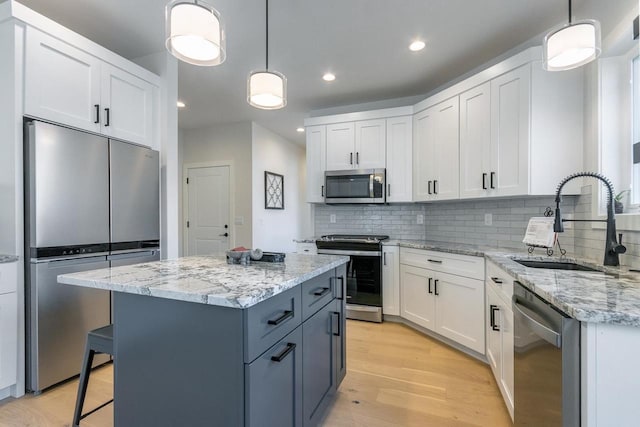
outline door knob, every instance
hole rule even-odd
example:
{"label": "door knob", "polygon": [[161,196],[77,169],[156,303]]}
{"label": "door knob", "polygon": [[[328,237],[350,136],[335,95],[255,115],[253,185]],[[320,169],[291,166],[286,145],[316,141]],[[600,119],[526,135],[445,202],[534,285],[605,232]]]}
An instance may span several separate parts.
{"label": "door knob", "polygon": [[226,232],[224,233],[219,235],[219,236],[224,237],[228,237],[229,234]]}

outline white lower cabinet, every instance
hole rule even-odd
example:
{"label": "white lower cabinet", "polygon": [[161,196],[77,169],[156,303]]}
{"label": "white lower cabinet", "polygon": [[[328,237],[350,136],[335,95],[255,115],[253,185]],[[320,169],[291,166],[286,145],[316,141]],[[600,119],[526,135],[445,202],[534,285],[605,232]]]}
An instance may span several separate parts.
{"label": "white lower cabinet", "polygon": [[17,379],[17,331],[18,327],[17,323],[18,319],[17,308],[17,296],[16,292],[12,292],[0,295],[0,390],[15,384]]}
{"label": "white lower cabinet", "polygon": [[[486,306],[486,355],[491,368],[508,410],[513,420],[514,406],[514,354],[513,350],[514,340],[514,329],[513,312],[511,306],[511,301],[499,284],[495,282],[496,276],[486,278],[487,301]],[[487,271],[488,276],[495,272],[495,267],[491,264],[487,264]],[[508,274],[505,279],[509,280]]]}
{"label": "white lower cabinet", "polygon": [[382,296],[383,314],[400,316],[400,293],[399,246],[384,246],[382,253],[383,257],[382,264]]}
{"label": "white lower cabinet", "polygon": [[401,264],[400,269],[401,295],[401,313],[402,317],[443,336],[481,354],[485,353],[485,340],[483,306],[484,308],[484,284],[482,280],[445,273],[430,269]]}

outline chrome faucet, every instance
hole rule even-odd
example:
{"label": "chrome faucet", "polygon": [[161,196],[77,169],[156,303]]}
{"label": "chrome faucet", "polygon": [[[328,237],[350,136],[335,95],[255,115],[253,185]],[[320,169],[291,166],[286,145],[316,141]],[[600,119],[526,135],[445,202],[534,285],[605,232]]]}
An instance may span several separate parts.
{"label": "chrome faucet", "polygon": [[605,222],[605,220],[567,220],[562,218],[560,207],[562,187],[568,182],[576,178],[583,177],[592,177],[598,179],[604,183],[607,188],[608,193],[607,200],[607,209],[605,251],[603,264],[606,266],[619,266],[619,254],[624,254],[626,251],[626,247],[622,245],[622,232],[616,238],[616,233],[615,218],[613,204],[613,186],[609,179],[598,173],[592,172],[580,172],[568,176],[562,180],[558,186],[555,199],[556,205],[555,214],[554,231],[557,233],[564,232],[563,222]]}

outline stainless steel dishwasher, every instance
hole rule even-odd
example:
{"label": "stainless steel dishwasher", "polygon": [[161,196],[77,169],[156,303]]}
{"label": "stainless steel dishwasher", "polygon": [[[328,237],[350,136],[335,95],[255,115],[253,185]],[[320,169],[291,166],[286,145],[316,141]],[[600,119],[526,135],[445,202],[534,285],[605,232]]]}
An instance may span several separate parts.
{"label": "stainless steel dishwasher", "polygon": [[516,281],[514,285],[513,304],[514,324],[514,426],[576,427],[580,426],[580,323],[543,300]]}

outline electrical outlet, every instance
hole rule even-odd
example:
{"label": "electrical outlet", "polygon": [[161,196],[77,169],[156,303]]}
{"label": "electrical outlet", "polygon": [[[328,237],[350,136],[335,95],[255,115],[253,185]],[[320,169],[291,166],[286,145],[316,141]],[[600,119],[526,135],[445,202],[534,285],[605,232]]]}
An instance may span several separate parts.
{"label": "electrical outlet", "polygon": [[336,215],[334,214],[330,214],[330,223],[336,223]]}
{"label": "electrical outlet", "polygon": [[416,220],[418,225],[424,224],[424,215],[420,214],[418,214]]}
{"label": "electrical outlet", "polygon": [[487,226],[491,226],[492,224],[492,213],[486,213],[484,216],[484,224]]}

